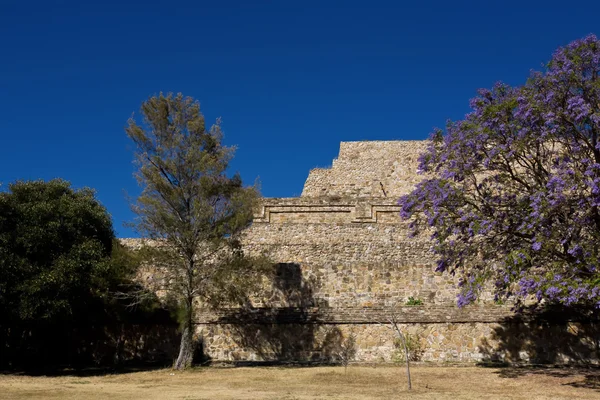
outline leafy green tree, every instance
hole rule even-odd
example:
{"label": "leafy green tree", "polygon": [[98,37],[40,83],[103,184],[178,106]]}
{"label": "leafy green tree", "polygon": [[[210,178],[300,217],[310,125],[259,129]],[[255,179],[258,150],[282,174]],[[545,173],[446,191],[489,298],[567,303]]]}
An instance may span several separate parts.
{"label": "leafy green tree", "polygon": [[0,193],[0,266],[2,273],[0,300],[12,316],[22,319],[36,320],[73,315],[80,308],[85,308],[85,300],[91,287],[95,289],[106,286],[102,282],[108,279],[109,261],[114,235],[110,218],[105,209],[95,200],[93,192],[88,189],[74,191],[67,182],[60,180],[49,181],[17,182],[9,185],[9,192]]}
{"label": "leafy green tree", "polygon": [[[112,262],[111,257],[114,246],[114,235],[110,217],[103,206],[95,198],[91,189],[73,190],[68,182],[57,179],[50,181],[21,181],[10,184],[8,190],[0,193],[0,315],[0,327],[3,337],[3,362],[19,363],[19,354],[35,354],[40,362],[42,353],[52,353],[52,357],[58,357],[55,361],[70,362],[69,354],[57,355],[52,350],[68,352],[60,346],[73,336],[74,325],[94,319],[93,310],[101,310],[105,301],[110,301],[110,291],[132,274],[131,263]],[[46,338],[59,338],[56,343],[43,345]]]}
{"label": "leafy green tree", "polygon": [[234,153],[234,149],[221,144],[222,134],[219,121],[208,130],[198,102],[181,94],[161,94],[150,98],[142,104],[143,124],[139,126],[134,119],[130,119],[126,132],[136,145],[137,179],[143,190],[133,208],[138,217],[135,225],[144,237],[155,240],[154,251],[150,252],[156,271],[146,282],[156,290],[162,291],[176,300],[180,307],[182,335],[179,354],[174,368],[181,369],[191,366],[194,349],[194,315],[199,302],[215,305],[246,292],[255,276],[252,261],[244,255],[240,246],[240,233],[251,223],[254,207],[259,197],[256,187],[244,187],[239,175],[228,177],[226,173],[228,164]]}

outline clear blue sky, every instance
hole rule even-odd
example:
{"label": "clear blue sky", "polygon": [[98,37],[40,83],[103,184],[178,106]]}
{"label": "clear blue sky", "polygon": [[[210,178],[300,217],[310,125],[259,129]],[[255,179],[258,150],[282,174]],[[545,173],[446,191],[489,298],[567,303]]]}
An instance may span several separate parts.
{"label": "clear blue sky", "polygon": [[226,144],[239,146],[233,166],[249,184],[259,177],[265,197],[287,197],[299,195],[310,168],[328,166],[337,154],[340,141],[367,140],[425,139],[433,127],[442,127],[447,119],[461,119],[478,87],[489,87],[499,80],[515,85],[523,83],[532,69],[541,69],[555,48],[590,33],[600,34],[600,1],[468,1],[249,1],[48,1],[0,0],[0,183],[23,179],[67,178],[76,187],[91,186],[112,215],[116,231],[122,237],[135,235],[121,224],[132,219],[125,193],[135,196],[139,191],[133,176],[132,149],[123,129],[127,120],[146,98],[159,92],[180,92],[198,99],[208,122],[222,116]]}

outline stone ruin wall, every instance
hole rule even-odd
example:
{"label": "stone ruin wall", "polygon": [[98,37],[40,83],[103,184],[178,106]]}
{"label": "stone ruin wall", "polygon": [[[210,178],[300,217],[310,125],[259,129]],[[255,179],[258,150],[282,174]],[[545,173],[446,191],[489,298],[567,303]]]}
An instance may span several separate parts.
{"label": "stone ruin wall", "polygon": [[[198,334],[204,338],[204,351],[214,360],[264,360],[319,361],[336,360],[343,338],[353,335],[356,339],[356,361],[371,362],[390,361],[395,355],[394,334],[387,323],[390,307],[396,306],[396,316],[406,330],[416,340],[419,360],[437,362],[447,361],[470,362],[490,360],[572,362],[587,351],[589,343],[570,343],[574,338],[563,335],[565,329],[584,331],[590,327],[574,322],[564,326],[515,320],[507,324],[512,315],[509,306],[495,304],[490,296],[485,296],[478,304],[461,309],[456,306],[457,282],[451,275],[435,273],[435,261],[426,235],[409,239],[407,223],[400,220],[397,199],[411,190],[422,178],[417,172],[417,157],[426,147],[425,141],[375,141],[371,142],[341,142],[339,155],[330,168],[311,170],[300,198],[266,198],[244,238],[244,247],[251,252],[269,252],[273,260],[279,263],[281,281],[272,284],[272,304],[258,304],[251,322],[227,314],[199,313]],[[405,306],[409,297],[422,300],[423,306]],[[578,351],[557,352],[556,347],[565,344]],[[597,363],[598,353],[586,357]]]}
{"label": "stone ruin wall", "polygon": [[316,168],[311,170],[304,187],[301,197],[306,198],[326,197],[371,198],[375,199],[388,198],[395,204],[395,200],[400,196],[409,193],[412,189],[422,178],[417,172],[419,155],[426,149],[426,141],[369,141],[365,142],[341,142],[339,156],[333,160],[332,168]]}

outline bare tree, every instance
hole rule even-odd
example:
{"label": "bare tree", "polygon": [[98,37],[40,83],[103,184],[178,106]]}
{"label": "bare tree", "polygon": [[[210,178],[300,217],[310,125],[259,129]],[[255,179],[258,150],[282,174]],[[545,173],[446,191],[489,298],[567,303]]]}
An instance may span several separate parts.
{"label": "bare tree", "polygon": [[393,306],[389,313],[388,321],[389,325],[393,330],[397,336],[399,338],[404,350],[406,367],[407,381],[407,385],[408,391],[412,389],[410,366],[411,352],[408,344],[407,335],[404,334],[399,326],[397,314]]}
{"label": "bare tree", "polygon": [[[405,333],[400,326],[400,318],[398,308],[399,302],[394,303],[383,307],[374,314],[364,312],[368,309],[363,309],[363,315],[367,321],[390,328],[398,339],[405,355],[405,359],[407,380],[407,386],[408,390],[412,390],[412,384],[410,366],[410,362],[413,358],[408,333]],[[418,305],[423,305],[422,301],[414,298],[410,297],[406,303],[407,306]]]}
{"label": "bare tree", "polygon": [[347,374],[347,368],[350,362],[355,358],[357,350],[356,338],[356,334],[351,330],[341,341],[339,350],[338,355],[340,361],[344,367],[344,373]]}

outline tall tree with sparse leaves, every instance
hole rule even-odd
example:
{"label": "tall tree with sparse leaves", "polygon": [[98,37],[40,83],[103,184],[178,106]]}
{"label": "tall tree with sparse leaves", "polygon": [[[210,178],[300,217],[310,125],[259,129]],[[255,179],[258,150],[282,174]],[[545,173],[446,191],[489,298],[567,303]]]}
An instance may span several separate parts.
{"label": "tall tree with sparse leaves", "polygon": [[414,191],[400,199],[402,217],[411,218],[414,230],[424,227],[432,228],[434,249],[439,256],[438,270],[460,274],[462,290],[457,303],[462,306],[474,302],[487,282],[492,282],[499,298],[516,298],[518,303],[536,302],[600,307],[600,40],[593,34],[556,51],[545,72],[535,72],[524,86],[515,88],[499,83],[491,90],[481,90],[471,104],[473,110],[461,121],[448,123],[446,131],[434,132],[429,149],[420,159],[420,169],[431,174]]}
{"label": "tall tree with sparse leaves", "polygon": [[255,187],[244,187],[239,175],[227,176],[228,164],[234,154],[234,148],[222,145],[222,133],[219,121],[207,130],[199,103],[190,97],[162,93],[149,99],[142,104],[143,123],[139,126],[133,118],[129,120],[126,132],[136,145],[137,178],[143,190],[133,208],[138,217],[136,225],[143,237],[155,240],[152,262],[157,268],[157,274],[149,278],[155,290],[162,291],[176,300],[181,310],[180,317],[182,335],[179,355],[174,366],[178,370],[191,366],[194,349],[194,315],[199,303],[216,305],[245,291],[256,276],[253,261],[242,252],[239,233],[250,224],[259,193]]}

